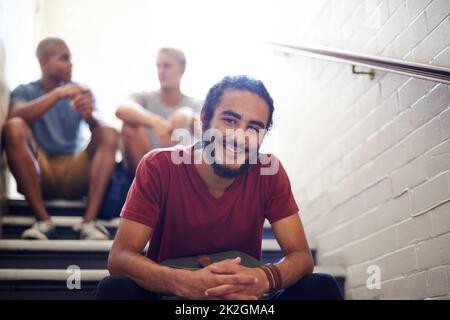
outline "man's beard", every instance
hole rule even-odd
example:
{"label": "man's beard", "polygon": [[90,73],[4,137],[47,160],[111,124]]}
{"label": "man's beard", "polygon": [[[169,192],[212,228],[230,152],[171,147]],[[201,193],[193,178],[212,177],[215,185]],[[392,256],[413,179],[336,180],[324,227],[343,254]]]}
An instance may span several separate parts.
{"label": "man's beard", "polygon": [[[249,168],[249,159],[245,159],[244,163],[240,167],[236,169],[232,169],[222,164],[217,162],[215,155],[215,148],[211,153],[211,159],[209,159],[212,163],[211,165],[213,169],[214,174],[220,177],[229,179],[237,177],[246,172]],[[207,141],[203,140],[201,141],[203,149],[215,141]],[[202,129],[205,130],[209,129],[209,124]]]}
{"label": "man's beard", "polygon": [[241,165],[238,169],[234,169],[228,168],[228,167],[218,163],[214,162],[212,165],[213,170],[216,175],[222,178],[226,178],[230,179],[239,176],[245,172],[248,168],[249,167],[248,163],[245,163]]}

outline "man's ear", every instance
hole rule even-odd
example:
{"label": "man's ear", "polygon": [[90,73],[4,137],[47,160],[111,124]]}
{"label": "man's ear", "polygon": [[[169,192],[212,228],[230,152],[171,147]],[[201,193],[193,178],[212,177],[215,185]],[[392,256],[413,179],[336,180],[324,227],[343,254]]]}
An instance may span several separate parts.
{"label": "man's ear", "polygon": [[46,67],[48,62],[48,58],[46,58],[42,57],[38,59],[40,66],[42,70],[45,70]]}
{"label": "man's ear", "polygon": [[200,117],[201,124],[203,127],[203,123],[205,122],[205,110],[204,105],[201,110]]}

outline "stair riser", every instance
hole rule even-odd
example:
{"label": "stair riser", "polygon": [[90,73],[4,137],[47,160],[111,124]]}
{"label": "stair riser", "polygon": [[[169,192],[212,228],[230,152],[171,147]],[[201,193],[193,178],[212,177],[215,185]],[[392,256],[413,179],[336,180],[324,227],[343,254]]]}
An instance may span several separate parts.
{"label": "stair riser", "polygon": [[[32,299],[69,300],[77,299],[90,300],[94,298],[94,291],[99,282],[100,281],[82,281],[79,290],[75,289],[71,290],[68,289],[65,281],[28,281],[0,281],[0,300],[27,299]],[[345,296],[345,278],[341,277],[336,277],[339,286],[342,294]]]}
{"label": "stair riser", "polygon": [[[29,226],[23,226],[3,225],[2,234],[2,238],[7,239],[19,239],[21,235]],[[57,233],[59,239],[78,239],[79,234],[75,232],[69,227],[57,227]],[[264,228],[263,233],[263,239],[275,239],[275,236],[270,228]],[[117,228],[111,227],[107,228],[111,235],[112,240],[116,234]]]}
{"label": "stair riser", "polygon": [[[108,252],[92,252],[88,253],[84,252],[30,252],[3,251],[0,254],[0,268],[17,268],[22,269],[26,268],[41,269],[65,269],[71,265],[76,265],[83,269],[106,269],[107,267]],[[264,251],[262,257],[262,263],[273,263],[279,261],[282,257],[282,253],[278,251]]]}
{"label": "stair riser", "polygon": [[[47,210],[50,215],[55,216],[83,216],[85,211],[85,208],[74,208],[60,207],[62,208],[56,207],[46,207]],[[10,206],[7,211],[7,214],[13,216],[18,216],[16,215],[23,216],[34,216],[34,214],[30,208],[25,206]]]}
{"label": "stair riser", "polygon": [[[2,239],[20,239],[22,233],[30,226],[18,226],[4,225],[2,231]],[[79,232],[74,232],[71,227],[57,227],[56,230],[57,234],[57,238],[63,240],[75,240],[79,239]],[[110,239],[113,240],[118,229],[113,227],[109,227],[107,228],[110,233]]]}
{"label": "stair riser", "polygon": [[94,291],[100,281],[81,281],[80,289],[69,290],[65,281],[30,281],[0,281],[0,300],[36,300],[40,299],[45,300],[90,300],[94,299]]}

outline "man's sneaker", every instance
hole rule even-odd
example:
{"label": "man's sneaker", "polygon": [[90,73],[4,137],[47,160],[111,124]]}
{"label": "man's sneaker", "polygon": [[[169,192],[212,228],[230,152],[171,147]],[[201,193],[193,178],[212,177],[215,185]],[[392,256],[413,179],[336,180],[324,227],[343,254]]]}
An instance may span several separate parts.
{"label": "man's sneaker", "polygon": [[73,227],[74,231],[79,231],[80,233],[80,239],[85,240],[109,240],[109,232],[104,226],[97,222],[91,221],[92,222],[84,223],[80,224]]}
{"label": "man's sneaker", "polygon": [[34,223],[32,227],[24,231],[21,236],[22,239],[47,240],[50,239],[55,239],[56,237],[56,229],[55,225],[51,222],[43,221],[38,221]]}

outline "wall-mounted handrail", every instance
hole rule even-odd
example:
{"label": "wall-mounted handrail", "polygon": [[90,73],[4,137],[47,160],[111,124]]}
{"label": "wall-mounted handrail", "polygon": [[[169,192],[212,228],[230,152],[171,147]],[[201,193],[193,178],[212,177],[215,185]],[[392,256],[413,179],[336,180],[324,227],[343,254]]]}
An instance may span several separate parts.
{"label": "wall-mounted handrail", "polygon": [[272,42],[267,42],[278,50],[287,53],[312,57],[324,60],[339,62],[357,66],[365,67],[386,72],[394,73],[447,84],[450,84],[450,68],[441,67],[432,65],[416,63],[402,60],[357,53],[349,51],[326,47],[312,46],[302,46]]}

